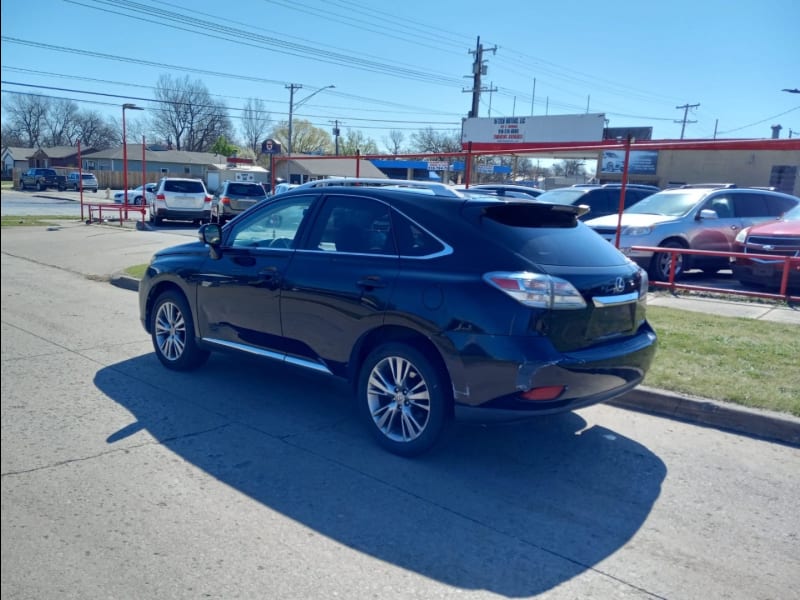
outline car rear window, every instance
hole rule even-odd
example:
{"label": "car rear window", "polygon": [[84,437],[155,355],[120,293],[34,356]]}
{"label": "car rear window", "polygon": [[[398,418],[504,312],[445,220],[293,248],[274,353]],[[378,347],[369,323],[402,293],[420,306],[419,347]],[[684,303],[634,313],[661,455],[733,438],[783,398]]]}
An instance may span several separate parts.
{"label": "car rear window", "polygon": [[227,192],[229,194],[243,196],[264,197],[265,193],[263,189],[260,185],[254,185],[238,183],[233,183],[228,185]]}
{"label": "car rear window", "polygon": [[198,180],[196,181],[188,181],[166,180],[164,186],[164,191],[168,192],[187,193],[206,193],[202,182]]}
{"label": "car rear window", "polygon": [[614,246],[578,220],[572,211],[554,210],[546,205],[527,203],[484,207],[481,215],[464,215],[470,218],[478,217],[475,221],[488,239],[497,240],[515,252],[538,264],[562,266],[605,266],[622,264],[627,260]]}

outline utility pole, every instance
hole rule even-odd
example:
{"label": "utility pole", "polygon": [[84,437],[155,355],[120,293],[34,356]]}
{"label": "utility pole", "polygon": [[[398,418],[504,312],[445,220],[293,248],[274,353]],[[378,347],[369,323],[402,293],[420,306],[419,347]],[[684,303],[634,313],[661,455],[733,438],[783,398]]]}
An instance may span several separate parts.
{"label": "utility pole", "polygon": [[289,85],[284,86],[290,90],[290,95],[288,119],[288,128],[287,151],[287,155],[291,157],[292,149],[292,126],[294,103],[294,96],[295,90],[301,89],[303,85],[297,84],[289,84]]}
{"label": "utility pole", "polygon": [[[497,91],[496,88],[482,88],[481,80],[481,76],[487,74],[487,67],[483,58],[484,49],[480,42],[480,38],[478,35],[476,49],[468,51],[470,54],[474,54],[475,58],[473,63],[472,74],[464,77],[472,77],[473,81],[472,88],[461,91],[473,93],[472,102],[472,107],[468,115],[469,118],[473,118],[478,117],[480,95],[481,91]],[[497,47],[486,49],[496,54]]]}
{"label": "utility pole", "polygon": [[684,139],[684,135],[685,127],[687,123],[695,123],[698,121],[691,121],[687,120],[688,114],[688,110],[691,108],[696,108],[700,106],[699,102],[696,104],[686,104],[681,106],[677,106],[676,109],[684,109],[684,116],[682,120],[675,120],[674,123],[682,123],[682,127],[680,139]]}
{"label": "utility pole", "polygon": [[339,123],[338,119],[334,121],[334,127],[332,131],[335,139],[335,155],[338,156],[339,154],[339,140],[340,134]]}

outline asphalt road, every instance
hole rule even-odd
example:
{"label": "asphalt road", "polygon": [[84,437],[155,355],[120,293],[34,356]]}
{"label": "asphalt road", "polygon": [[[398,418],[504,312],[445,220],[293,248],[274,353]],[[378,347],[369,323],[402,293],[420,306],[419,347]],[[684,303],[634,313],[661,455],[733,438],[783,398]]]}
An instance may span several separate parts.
{"label": "asphalt road", "polygon": [[2,437],[2,598],[279,598],[283,599],[380,598],[667,598],[790,599],[800,587],[800,449],[603,405],[516,426],[455,427],[446,443],[422,459],[404,460],[379,450],[359,427],[346,390],[323,377],[240,358],[215,355],[203,369],[190,375],[167,372],[158,362],[138,321],[137,294],[71,271],[5,251],[2,260]]}

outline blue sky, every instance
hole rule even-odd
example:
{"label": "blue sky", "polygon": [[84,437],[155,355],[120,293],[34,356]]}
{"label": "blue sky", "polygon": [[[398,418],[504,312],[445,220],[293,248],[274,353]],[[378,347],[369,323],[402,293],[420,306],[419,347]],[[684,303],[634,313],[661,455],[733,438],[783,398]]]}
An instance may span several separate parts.
{"label": "blue sky", "polygon": [[[478,37],[483,45],[487,71],[482,84],[497,91],[482,93],[479,116],[605,113],[611,127],[652,126],[654,139],[680,138],[685,104],[700,104],[688,111],[685,138],[771,137],[771,124],[782,124],[781,137],[800,137],[800,95],[781,90],[800,88],[800,3],[796,0],[706,0],[658,2],[619,0],[613,2],[514,0],[500,2],[461,0],[383,2],[366,0],[240,0],[234,3],[204,0],[36,0],[2,0],[2,90],[37,93],[74,99],[82,106],[119,118],[121,103],[132,102],[146,107],[160,74],[200,79],[215,97],[226,102],[235,123],[247,98],[261,98],[275,122],[288,119],[289,83],[304,86],[296,91],[294,116],[329,130],[337,120],[342,131],[355,128],[376,141],[382,150],[389,130],[400,130],[407,136],[426,127],[455,132],[471,107],[471,67]],[[144,119],[146,113],[128,112],[128,119]],[[310,94],[327,85],[335,85],[304,101]]]}

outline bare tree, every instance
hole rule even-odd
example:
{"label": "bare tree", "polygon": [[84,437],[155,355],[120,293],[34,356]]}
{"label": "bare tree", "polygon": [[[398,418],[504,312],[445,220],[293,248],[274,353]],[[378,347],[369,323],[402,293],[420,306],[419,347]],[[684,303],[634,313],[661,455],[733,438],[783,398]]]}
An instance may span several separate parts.
{"label": "bare tree", "polygon": [[413,147],[413,151],[436,154],[443,153],[460,152],[462,149],[460,132],[454,131],[448,133],[435,131],[431,126],[411,135],[411,140]]}
{"label": "bare tree", "polygon": [[246,103],[244,108],[241,128],[244,139],[245,145],[252,150],[254,154],[258,154],[260,150],[260,146],[270,128],[272,120],[270,113],[266,111],[262,100],[255,98],[249,98]]}
{"label": "bare tree", "polygon": [[90,147],[99,150],[108,148],[112,146],[116,140],[113,122],[106,119],[96,111],[86,111],[80,113],[77,118],[75,132],[75,138],[71,141],[76,144],[79,139],[83,147],[88,148]]}
{"label": "bare tree", "polygon": [[0,133],[0,147],[26,147],[26,143],[23,139],[20,131],[14,128],[9,123],[3,123]]}
{"label": "bare tree", "polygon": [[402,153],[402,146],[405,139],[405,136],[403,132],[398,130],[391,130],[388,136],[383,139],[384,144],[390,154],[398,154]]}
{"label": "bare tree", "polygon": [[21,94],[8,94],[2,108],[8,114],[8,124],[11,130],[16,131],[20,140],[24,142],[25,147],[36,147],[45,143],[46,121],[47,114],[51,104],[51,99],[43,96]]}
{"label": "bare tree", "polygon": [[204,84],[199,80],[192,82],[188,76],[177,80],[166,74],[160,76],[156,86],[155,95],[159,105],[153,116],[153,128],[161,137],[174,143],[175,149],[201,152],[209,150],[220,136],[233,139],[231,122],[224,104],[213,100]]}
{"label": "bare tree", "polygon": [[45,116],[46,133],[45,142],[47,146],[72,146],[77,138],[79,108],[76,102],[68,99],[53,99]]}

